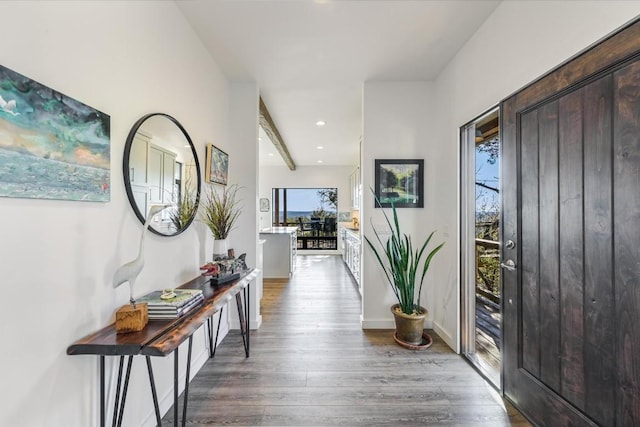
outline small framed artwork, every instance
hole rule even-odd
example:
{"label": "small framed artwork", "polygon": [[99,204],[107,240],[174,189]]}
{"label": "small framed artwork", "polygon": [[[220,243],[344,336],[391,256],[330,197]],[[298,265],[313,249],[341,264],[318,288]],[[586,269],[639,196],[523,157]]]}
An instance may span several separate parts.
{"label": "small framed artwork", "polygon": [[424,159],[375,159],[375,195],[380,203],[374,201],[374,207],[391,207],[393,205],[398,208],[424,208],[423,186],[424,176]]}
{"label": "small framed artwork", "polygon": [[268,198],[260,198],[260,212],[269,212],[269,207],[270,203]]}
{"label": "small framed artwork", "polygon": [[211,144],[208,144],[206,154],[206,165],[205,178],[207,182],[216,184],[227,185],[229,158],[228,154]]}

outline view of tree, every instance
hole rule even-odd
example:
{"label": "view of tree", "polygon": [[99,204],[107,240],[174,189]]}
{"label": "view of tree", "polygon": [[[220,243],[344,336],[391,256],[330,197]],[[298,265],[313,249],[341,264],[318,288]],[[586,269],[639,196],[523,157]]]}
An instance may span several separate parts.
{"label": "view of tree", "polygon": [[321,207],[320,207],[323,211],[324,204],[328,204],[330,209],[337,212],[338,200],[337,188],[325,188],[323,189],[318,189],[317,193],[320,199]]}
{"label": "view of tree", "polygon": [[384,189],[388,189],[390,190],[394,188],[398,185],[398,179],[394,171],[387,169],[383,169],[380,177],[381,181],[381,187]]}
{"label": "view of tree", "polygon": [[[499,196],[497,169],[499,158],[499,140],[497,137],[476,145],[476,238],[491,242],[498,242],[500,238],[499,234],[500,222],[500,200]],[[477,265],[476,274],[476,284],[483,289],[499,298],[500,292],[500,282],[499,249],[494,245],[485,246],[478,244],[476,261]]]}
{"label": "view of tree", "polygon": [[499,143],[499,139],[496,135],[496,137],[477,145],[476,148],[478,153],[488,153],[488,158],[487,162],[493,165],[498,161],[499,157],[499,150],[500,146]]}

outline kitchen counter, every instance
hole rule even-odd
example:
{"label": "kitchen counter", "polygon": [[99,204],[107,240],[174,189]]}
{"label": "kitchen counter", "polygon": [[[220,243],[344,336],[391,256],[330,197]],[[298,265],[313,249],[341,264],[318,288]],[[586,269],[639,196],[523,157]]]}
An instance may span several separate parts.
{"label": "kitchen counter", "polygon": [[271,227],[265,228],[260,231],[260,233],[271,234],[288,234],[296,232],[297,233],[298,228],[296,227],[288,227],[285,226],[281,227]]}
{"label": "kitchen counter", "polygon": [[295,269],[295,263],[297,248],[297,227],[270,227],[260,230],[260,239],[265,241],[263,248],[263,278],[289,278]]}

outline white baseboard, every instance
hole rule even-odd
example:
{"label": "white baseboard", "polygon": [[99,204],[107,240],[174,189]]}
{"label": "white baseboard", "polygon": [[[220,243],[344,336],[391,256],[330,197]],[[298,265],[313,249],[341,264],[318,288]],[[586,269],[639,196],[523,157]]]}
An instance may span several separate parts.
{"label": "white baseboard", "polygon": [[436,322],[434,320],[433,324],[433,328],[432,328],[445,342],[451,349],[459,353],[458,347],[455,343],[453,338],[450,333],[446,331],[443,327]]}
{"label": "white baseboard", "polygon": [[262,324],[262,316],[260,315],[258,315],[256,319],[252,320],[250,327],[251,330],[256,330],[260,328]]}
{"label": "white baseboard", "polygon": [[[262,316],[260,315],[250,319],[250,329],[255,330],[259,329],[262,324]],[[237,314],[230,316],[230,323],[229,330],[240,330],[240,323]],[[234,307],[234,311],[238,312],[237,311]]]}

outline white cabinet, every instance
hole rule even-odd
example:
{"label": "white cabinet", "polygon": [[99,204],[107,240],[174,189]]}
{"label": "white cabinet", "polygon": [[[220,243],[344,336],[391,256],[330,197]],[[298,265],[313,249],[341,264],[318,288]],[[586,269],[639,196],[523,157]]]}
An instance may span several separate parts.
{"label": "white cabinet", "polygon": [[[176,202],[175,187],[174,183],[177,154],[153,144],[151,136],[138,131],[131,146],[129,164],[129,175],[132,192],[139,208],[145,218],[152,204],[172,204]],[[169,212],[165,210],[160,216],[164,224],[153,224],[157,231],[169,225]]]}
{"label": "white cabinet", "polygon": [[171,204],[176,202],[174,194],[174,183],[176,154],[172,153],[154,145],[150,145],[148,156],[148,169],[149,195],[149,200],[151,204]]}
{"label": "white cabinet", "polygon": [[134,138],[130,151],[129,164],[129,171],[130,185],[136,204],[142,213],[146,216],[149,208],[148,197],[149,195],[147,177],[147,153],[150,142],[150,137],[138,132]]}
{"label": "white cabinet", "polygon": [[355,170],[350,176],[350,185],[351,209],[360,209],[361,190],[361,186],[360,167],[358,166]]}
{"label": "white cabinet", "polygon": [[343,259],[349,269],[355,280],[358,284],[359,290],[361,290],[360,277],[361,240],[359,234],[353,231],[347,229],[343,229],[344,236]]}

